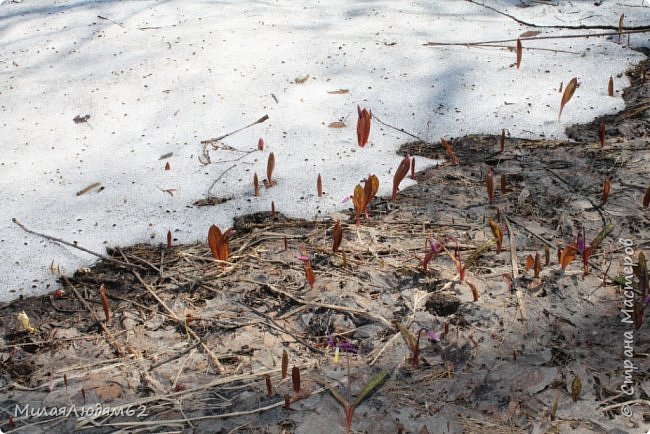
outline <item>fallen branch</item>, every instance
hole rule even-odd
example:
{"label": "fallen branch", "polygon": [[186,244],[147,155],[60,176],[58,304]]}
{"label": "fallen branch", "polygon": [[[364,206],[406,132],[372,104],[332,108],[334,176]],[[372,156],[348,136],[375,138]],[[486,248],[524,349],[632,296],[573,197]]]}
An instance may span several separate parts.
{"label": "fallen branch", "polygon": [[269,119],[269,115],[264,115],[264,116],[253,122],[245,126],[228,133],[222,135],[218,137],[201,141],[201,144],[212,144],[220,141],[225,138],[243,130],[253,126],[257,124],[262,123]]}
{"label": "fallen branch", "polygon": [[567,35],[545,36],[540,36],[520,38],[472,42],[465,42],[461,43],[457,42],[427,42],[422,45],[426,46],[480,46],[488,44],[497,44],[515,42],[519,39],[523,42],[525,41],[538,40],[561,39],[586,38],[594,37],[615,36],[627,34],[644,33],[650,32],[650,26],[636,30],[630,30],[622,32],[615,32],[595,33],[589,34]]}
{"label": "fallen branch", "polygon": [[608,405],[608,406],[601,408],[601,411],[607,411],[611,410],[625,406],[635,405],[636,404],[645,405],[650,407],[650,400],[638,399],[634,399],[636,400],[630,400],[625,402]]}
{"label": "fallen branch", "polygon": [[393,327],[393,323],[380,315],[377,315],[364,310],[355,308],[324,303],[307,301],[294,296],[287,292],[275,287],[268,283],[252,280],[242,279],[241,281],[255,284],[267,287],[271,291],[284,296],[300,304],[339,311],[358,314],[383,322],[386,325],[391,328]]}
{"label": "fallen branch", "polygon": [[[558,25],[540,25],[524,21],[514,16],[499,10],[491,6],[472,0],[465,0],[478,6],[481,6],[494,12],[509,18],[520,24],[536,28],[544,28],[567,29],[574,29],[578,30],[589,29],[612,30],[619,30],[618,26],[604,25],[580,25],[576,26]],[[635,27],[625,27],[625,29],[634,30],[650,30],[650,26],[639,26]]]}
{"label": "fallen branch", "polygon": [[106,256],[83,247],[75,243],[71,243],[61,239],[48,235],[31,230],[26,227],[15,218],[12,218],[12,222],[17,225],[26,232],[60,244],[64,245],[83,251],[106,261],[126,267],[131,269],[146,270],[146,268],[141,266],[122,261]]}
{"label": "fallen branch", "polygon": [[407,131],[402,128],[399,128],[384,122],[381,120],[373,113],[372,118],[376,120],[379,123],[383,125],[396,131],[400,132],[418,140],[426,143],[426,141],[418,136]]}
{"label": "fallen branch", "polygon": [[325,352],[311,345],[303,339],[293,333],[280,325],[270,317],[252,307],[240,302],[236,302],[244,307],[248,309],[255,314],[266,320],[270,322],[273,328],[294,338],[297,342],[305,346],[310,349],[310,350],[319,354],[325,354]]}

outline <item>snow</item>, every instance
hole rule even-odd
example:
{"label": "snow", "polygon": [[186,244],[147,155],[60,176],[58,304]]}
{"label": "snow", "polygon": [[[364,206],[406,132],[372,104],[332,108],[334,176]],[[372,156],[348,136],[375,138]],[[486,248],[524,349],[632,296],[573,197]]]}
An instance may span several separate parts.
{"label": "snow", "polygon": [[[512,136],[564,138],[564,127],[622,109],[621,89],[628,85],[624,71],[643,57],[611,38],[525,40],[521,69],[514,68],[514,52],[499,47],[425,46],[426,42],[465,42],[514,38],[528,30],[541,30],[543,35],[598,33],[603,30],[533,29],[471,2],[461,1],[246,1],[151,1],[25,0],[0,4],[0,201],[0,301],[56,289],[52,266],[65,274],[89,265],[97,258],[26,233],[10,221],[13,217],[28,227],[104,254],[106,246],[165,242],[167,231],[172,230],[176,244],[205,240],[211,223],[227,228],[235,215],[270,209],[272,200],[278,211],[294,217],[323,218],[353,205],[341,202],[366,175],[375,173],[380,179],[380,195],[389,195],[400,144],[413,138],[373,122],[369,144],[361,149],[356,142],[357,105],[368,108],[383,121],[431,141],[474,133],[498,133],[505,127]],[[519,0],[485,0],[488,5],[528,22],[550,25],[616,25],[623,12],[627,27],[650,23],[650,8],[643,4],[607,2],[596,8],[592,1],[560,1],[558,6],[538,4],[523,9]],[[244,152],[255,150],[260,136],[267,142],[263,152],[244,153],[210,148],[211,165],[200,164],[201,141],[219,136],[255,121],[267,113],[269,120],[221,140],[223,144]],[[253,197],[253,172],[264,180],[269,152],[275,153],[277,185]],[[576,76],[581,84],[558,122],[559,86]],[[232,199],[213,208],[192,206],[221,174],[212,193]],[[631,35],[631,46],[649,46],[647,34]],[[316,197],[316,177],[321,173],[326,196]],[[607,97],[607,80],[613,75],[617,97]],[[75,194],[97,181],[104,189]],[[328,128],[328,123],[343,120],[346,128]],[[417,157],[418,171],[433,163]],[[88,122],[74,123],[73,117],[90,115]],[[330,94],[337,89],[349,89],[346,94]],[[303,84],[295,80],[310,75]]]}

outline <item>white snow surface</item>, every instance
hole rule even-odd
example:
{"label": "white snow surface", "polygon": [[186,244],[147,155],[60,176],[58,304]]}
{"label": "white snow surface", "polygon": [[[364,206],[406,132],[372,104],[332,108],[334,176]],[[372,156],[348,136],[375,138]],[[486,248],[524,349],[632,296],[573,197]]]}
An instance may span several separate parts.
{"label": "white snow surface", "polygon": [[[13,217],[30,228],[105,254],[105,247],[144,243],[163,244],[170,229],[177,244],[206,240],[209,225],[230,226],[234,216],[265,210],[274,202],[277,210],[290,216],[328,219],[333,212],[353,206],[342,201],[368,173],[380,178],[380,195],[390,194],[399,145],[414,139],[373,121],[369,144],[361,149],[356,142],[357,105],[371,109],[378,118],[432,142],[473,133],[498,133],[505,127],[512,136],[565,138],[564,127],[622,109],[621,90],[629,84],[624,71],[644,57],[610,37],[525,41],[521,69],[514,68],[515,52],[502,47],[424,46],[425,42],[465,42],[510,39],[535,29],[543,36],[599,33],[604,31],[529,27],[477,4],[459,0],[413,1],[383,0],[153,1],[25,0],[0,3],[0,272],[0,300],[50,292],[58,287],[51,266],[69,274],[96,261],[95,257],[27,233],[11,222]],[[553,5],[515,0],[485,0],[487,5],[530,23],[549,25],[617,25],[622,13],[627,27],[650,24],[650,8],[640,0],[624,2],[558,1]],[[221,144],[244,152],[255,150],[260,136],[267,143],[263,151],[245,154],[222,147],[210,150],[211,164],[201,165],[202,142],[246,125],[267,114],[270,120],[223,139]],[[253,172],[263,181],[269,152],[276,156],[275,186],[253,197]],[[559,85],[576,76],[580,85],[558,123]],[[191,203],[206,196],[209,186],[220,176],[211,193],[231,200],[218,206],[198,207]],[[631,35],[631,46],[650,46],[647,34]],[[319,199],[316,194],[316,177],[321,174],[326,195]],[[613,75],[617,97],[607,97],[607,81]],[[75,194],[97,181],[104,189]],[[345,121],[346,128],[327,128],[333,121]],[[418,170],[434,163],[417,157]],[[74,123],[73,117],[91,115],[87,123]],[[340,89],[350,90],[344,94],[327,93]]]}

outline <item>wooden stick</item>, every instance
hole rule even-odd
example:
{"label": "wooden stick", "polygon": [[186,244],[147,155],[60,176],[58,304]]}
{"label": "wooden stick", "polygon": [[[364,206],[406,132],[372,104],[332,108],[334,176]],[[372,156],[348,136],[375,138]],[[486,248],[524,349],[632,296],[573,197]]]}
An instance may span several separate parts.
{"label": "wooden stick", "polygon": [[[524,38],[520,38],[521,41],[537,40],[558,39],[587,38],[592,37],[617,36],[620,32],[606,32],[604,33],[583,34],[573,35],[545,36],[539,36]],[[509,39],[460,43],[456,42],[427,42],[422,45],[426,46],[479,46],[487,44],[496,44],[514,42],[518,40],[516,39]],[[620,34],[624,34],[645,33],[650,32],[650,27],[644,27],[644,28],[622,32]]]}
{"label": "wooden stick", "polygon": [[[465,0],[476,5],[481,6],[496,13],[507,17],[520,24],[535,28],[570,29],[581,30],[585,29],[618,30],[618,26],[606,25],[580,25],[576,26],[558,25],[540,25],[524,21],[512,15],[485,4],[484,3],[480,3],[474,0]],[[637,27],[627,27],[627,29],[632,30],[650,29],[648,26],[641,26]],[[620,33],[616,32],[617,36]]]}
{"label": "wooden stick", "polygon": [[324,303],[307,301],[294,296],[285,291],[279,289],[268,283],[252,280],[242,279],[241,281],[265,286],[275,293],[283,295],[300,304],[339,311],[359,314],[382,322],[390,328],[393,328],[392,322],[380,315],[373,314],[364,310],[355,308]]}
{"label": "wooden stick", "polygon": [[95,256],[106,261],[110,262],[129,268],[133,269],[146,270],[144,267],[115,259],[101,254],[88,249],[81,246],[75,243],[71,243],[61,239],[48,235],[34,231],[29,229],[21,223],[15,218],[12,218],[12,222],[18,226],[26,232],[58,243],[64,245],[80,250]]}
{"label": "wooden stick", "polygon": [[311,345],[303,339],[293,333],[285,328],[284,328],[271,318],[258,310],[241,302],[236,302],[250,310],[257,315],[269,321],[277,330],[282,332],[290,336],[296,340],[296,341],[310,349],[310,350],[319,354],[325,354],[325,352]]}
{"label": "wooden stick", "polygon": [[519,288],[518,283],[518,279],[519,273],[517,260],[516,247],[514,233],[507,217],[504,220],[509,234],[509,238],[512,269],[513,276],[512,283],[513,287],[515,290],[518,302],[519,308],[521,314],[523,319],[526,319],[525,307],[524,302],[524,298],[522,293]]}
{"label": "wooden stick", "polygon": [[201,144],[211,144],[219,141],[225,138],[243,130],[257,124],[262,123],[269,119],[269,115],[265,115],[257,120],[245,126],[228,133],[222,135],[218,137],[201,141]]}

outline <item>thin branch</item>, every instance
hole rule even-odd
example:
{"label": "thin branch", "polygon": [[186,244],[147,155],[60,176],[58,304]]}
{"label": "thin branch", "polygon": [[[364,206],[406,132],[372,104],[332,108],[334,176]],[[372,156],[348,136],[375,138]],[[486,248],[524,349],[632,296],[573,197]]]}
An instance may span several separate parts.
{"label": "thin branch", "polygon": [[[561,39],[586,38],[594,37],[615,36],[627,34],[644,33],[650,32],[650,26],[646,26],[645,28],[620,32],[615,32],[595,33],[589,34],[567,35],[545,36],[537,36],[533,37],[519,38],[522,42],[525,41],[538,40]],[[503,43],[516,42],[517,38],[512,39],[493,40],[489,41],[467,42],[460,43],[458,42],[427,42],[422,45],[426,46],[477,46],[489,44],[499,44]]]}
{"label": "thin branch", "polygon": [[225,138],[243,130],[257,124],[262,123],[269,119],[269,115],[265,115],[257,120],[245,126],[215,138],[205,140],[201,141],[201,144],[211,144],[219,141]]}
{"label": "thin branch", "polygon": [[524,297],[522,292],[519,288],[518,280],[519,272],[517,260],[516,245],[515,240],[514,233],[507,217],[504,220],[508,231],[510,247],[511,260],[512,274],[513,272],[512,281],[512,285],[515,290],[521,315],[523,319],[526,319],[526,314],[525,310]]}
{"label": "thin branch", "polygon": [[[564,50],[556,49],[543,48],[533,47],[523,47],[524,50],[529,51],[546,51],[556,53],[564,53],[569,54],[580,55],[581,53],[573,51]],[[480,44],[479,48],[485,47],[494,48],[498,48],[507,49],[511,51],[515,50],[513,46],[498,44]]]}
{"label": "thin branch", "polygon": [[[520,24],[536,28],[574,29],[580,30],[585,29],[608,30],[618,30],[618,26],[604,25],[580,25],[576,26],[558,25],[540,25],[524,21],[514,16],[499,10],[491,6],[472,0],[466,0],[466,1],[490,10],[496,13],[507,17]],[[640,26],[632,27],[628,26],[623,28],[627,30],[650,30],[650,26]]]}
{"label": "thin branch", "polygon": [[373,113],[372,118],[376,120],[379,123],[383,125],[396,131],[400,132],[418,140],[426,143],[426,140],[423,139],[414,134],[411,133],[407,131],[402,128],[399,128],[384,122],[380,119]]}
{"label": "thin branch", "polygon": [[235,167],[236,167],[236,165],[232,165],[221,173],[213,182],[210,186],[207,191],[207,197],[212,197],[211,191],[212,189],[221,178],[229,171]]}
{"label": "thin branch", "polygon": [[132,269],[137,269],[146,271],[146,268],[138,265],[125,262],[106,256],[83,247],[75,243],[71,243],[61,239],[48,235],[34,231],[29,229],[21,223],[16,219],[16,218],[12,218],[12,222],[18,226],[26,232],[60,244],[74,248],[83,251],[106,261],[110,262]]}
{"label": "thin branch", "polygon": [[296,341],[305,346],[314,352],[321,354],[325,354],[324,351],[312,346],[306,341],[285,328],[281,326],[269,316],[252,307],[241,302],[236,302],[239,304],[244,307],[245,307],[255,314],[268,321],[279,331],[288,335],[295,339]]}
{"label": "thin branch", "polygon": [[90,307],[88,303],[81,295],[76,288],[65,275],[63,278],[66,283],[72,290],[79,301],[89,313],[92,317],[96,323],[100,325],[106,335],[106,338],[110,345],[113,346],[117,353],[117,355],[121,357],[125,355],[126,353],[118,344],[113,335],[104,323],[104,322],[99,319],[92,308]]}
{"label": "thin branch", "polygon": [[612,404],[602,408],[601,407],[601,411],[607,411],[615,409],[620,407],[633,405],[636,404],[645,405],[650,407],[650,400],[636,399],[620,403]]}
{"label": "thin branch", "polygon": [[393,326],[392,322],[380,315],[369,312],[362,309],[317,302],[312,302],[301,299],[268,283],[256,281],[256,280],[243,279],[239,282],[244,282],[251,283],[266,287],[273,292],[283,295],[292,300],[300,304],[307,305],[312,307],[323,308],[338,311],[359,314],[382,322],[390,328],[394,327]]}

